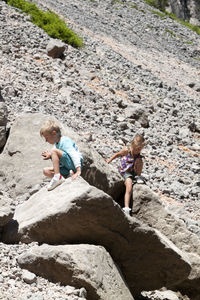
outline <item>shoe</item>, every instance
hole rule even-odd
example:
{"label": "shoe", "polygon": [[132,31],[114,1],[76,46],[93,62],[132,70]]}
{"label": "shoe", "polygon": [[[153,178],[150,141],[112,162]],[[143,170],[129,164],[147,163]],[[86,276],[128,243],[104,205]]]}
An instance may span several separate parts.
{"label": "shoe", "polygon": [[48,191],[50,191],[57,187],[59,185],[64,182],[65,179],[64,178],[61,174],[59,178],[60,179],[57,179],[53,177],[50,182],[47,188]]}
{"label": "shoe", "polygon": [[144,177],[140,176],[135,176],[135,179],[136,183],[141,184],[145,184],[146,183]]}
{"label": "shoe", "polygon": [[130,216],[130,211],[132,210],[128,207],[126,207],[122,208],[122,209],[125,214]]}

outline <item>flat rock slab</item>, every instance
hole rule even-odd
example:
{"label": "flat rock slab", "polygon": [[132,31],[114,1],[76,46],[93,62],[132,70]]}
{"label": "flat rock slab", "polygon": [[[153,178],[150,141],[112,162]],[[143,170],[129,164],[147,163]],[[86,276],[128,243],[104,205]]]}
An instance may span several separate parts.
{"label": "flat rock slab", "polygon": [[16,209],[14,217],[15,226],[13,230],[12,223],[5,227],[4,234],[4,242],[12,242],[16,241],[29,242],[36,241],[50,244],[85,243],[101,245],[105,247],[120,268],[131,291],[135,295],[143,290],[152,290],[167,286],[167,287],[184,280],[188,275],[191,269],[187,259],[179,249],[163,235],[159,232],[141,223],[134,218],[128,217],[124,214],[118,204],[107,194],[90,185],[81,178],[73,181],[70,177],[61,185],[49,193],[45,187],[35,194]]}
{"label": "flat rock slab", "polygon": [[54,282],[59,282],[63,285],[71,285],[77,288],[85,287],[87,294],[87,300],[107,299],[112,300],[118,299],[129,300],[133,300],[133,297],[130,292],[119,271],[108,252],[101,246],[97,246],[84,244],[76,245],[52,246],[43,244],[42,246],[35,246],[18,258],[18,262],[20,266],[36,274]]}
{"label": "flat rock slab", "polygon": [[178,248],[187,253],[188,258],[192,267],[191,271],[187,279],[174,288],[177,289],[193,298],[195,296],[200,294],[200,240],[198,236],[188,230],[184,222],[171,213],[164,207],[159,199],[159,196],[152,191],[149,187],[145,185],[140,185],[138,184],[133,186],[133,206],[132,211],[134,216],[138,218],[140,221],[144,222],[149,225],[158,230],[170,239]]}

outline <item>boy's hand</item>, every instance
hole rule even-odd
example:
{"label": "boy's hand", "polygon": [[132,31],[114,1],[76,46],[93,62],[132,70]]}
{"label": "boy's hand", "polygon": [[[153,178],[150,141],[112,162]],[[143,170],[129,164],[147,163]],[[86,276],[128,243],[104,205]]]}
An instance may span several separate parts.
{"label": "boy's hand", "polygon": [[74,174],[72,170],[72,176],[71,174],[72,180],[73,180],[80,176],[81,175],[81,171],[79,166],[77,169],[77,172],[75,173]]}
{"label": "boy's hand", "polygon": [[47,160],[51,158],[51,153],[47,150],[48,151],[43,151],[42,154],[44,160]]}
{"label": "boy's hand", "polygon": [[80,176],[82,174],[79,174],[78,172],[72,175],[72,180],[73,180]]}

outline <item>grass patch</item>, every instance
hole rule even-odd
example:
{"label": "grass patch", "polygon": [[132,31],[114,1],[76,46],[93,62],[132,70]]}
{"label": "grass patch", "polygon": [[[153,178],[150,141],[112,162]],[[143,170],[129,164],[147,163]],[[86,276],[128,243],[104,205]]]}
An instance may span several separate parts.
{"label": "grass patch", "polygon": [[145,0],[145,1],[147,4],[160,10],[165,10],[165,8],[168,4],[168,1],[166,0]]}
{"label": "grass patch", "polygon": [[170,34],[172,37],[176,37],[176,34],[172,31],[167,28],[166,27],[165,32]]}
{"label": "grass patch", "polygon": [[138,9],[140,8],[136,5],[138,4],[134,4],[130,2],[125,2],[122,0],[112,0],[111,3],[113,5],[117,4],[126,5],[131,8],[134,9],[135,9],[145,14],[146,12],[142,9]]}
{"label": "grass patch", "polygon": [[152,10],[150,10],[152,13],[157,15],[162,18],[166,18],[166,14],[160,11]]}
{"label": "grass patch", "polygon": [[193,42],[191,41],[184,41],[185,44],[193,44]]}
{"label": "grass patch", "polygon": [[194,60],[200,61],[200,57],[193,57]]}
{"label": "grass patch", "polygon": [[139,8],[136,4],[128,3],[128,5],[129,7],[137,10],[145,14],[146,12],[142,9]]}
{"label": "grass patch", "polygon": [[31,21],[36,25],[44,30],[50,37],[59,39],[66,43],[71,45],[74,47],[82,47],[83,43],[82,39],[66,26],[65,22],[59,18],[59,16],[54,13],[50,11],[45,12],[40,10],[35,4],[24,0],[4,0],[6,3],[19,9],[31,16]]}
{"label": "grass patch", "polygon": [[112,5],[119,4],[124,4],[124,2],[120,0],[112,0],[111,3]]}

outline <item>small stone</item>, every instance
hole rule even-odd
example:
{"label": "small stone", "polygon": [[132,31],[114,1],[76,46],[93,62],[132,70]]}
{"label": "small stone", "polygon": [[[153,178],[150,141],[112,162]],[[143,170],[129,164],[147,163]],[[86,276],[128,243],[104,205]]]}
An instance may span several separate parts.
{"label": "small stone", "polygon": [[26,270],[24,270],[23,269],[22,278],[26,283],[31,284],[35,282],[36,282],[37,279],[35,274]]}
{"label": "small stone", "polygon": [[80,297],[86,298],[87,297],[87,293],[86,289],[82,287],[80,290],[79,294],[79,298]]}

